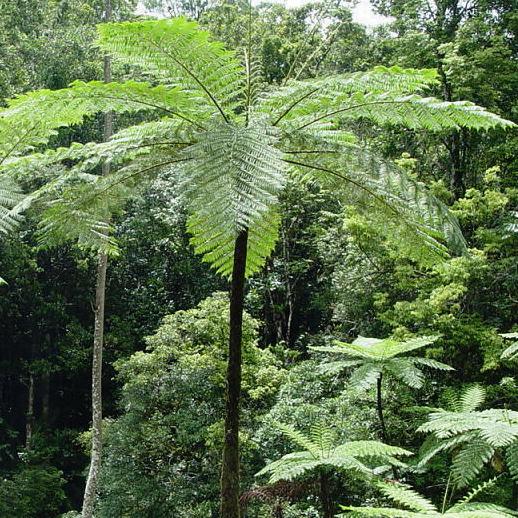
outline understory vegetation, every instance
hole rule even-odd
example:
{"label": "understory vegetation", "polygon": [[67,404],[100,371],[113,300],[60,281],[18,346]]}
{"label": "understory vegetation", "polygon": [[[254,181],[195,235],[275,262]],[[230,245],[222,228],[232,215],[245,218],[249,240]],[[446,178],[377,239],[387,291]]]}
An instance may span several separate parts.
{"label": "understory vegetation", "polygon": [[285,4],[242,0],[0,0],[0,514],[0,518],[362,518],[510,518],[518,516],[518,280],[517,45],[518,15],[513,0],[371,0],[381,23],[368,27],[357,22],[352,5],[339,0]]}

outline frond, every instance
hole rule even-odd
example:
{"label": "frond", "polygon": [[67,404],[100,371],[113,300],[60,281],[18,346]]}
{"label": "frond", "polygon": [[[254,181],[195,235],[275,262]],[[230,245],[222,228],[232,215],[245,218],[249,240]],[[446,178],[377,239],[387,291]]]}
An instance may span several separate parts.
{"label": "frond", "polygon": [[370,516],[376,518],[421,518],[430,516],[430,514],[425,515],[422,513],[393,508],[372,507],[341,506],[341,509],[349,512],[337,515],[338,518],[346,518],[366,516]]}
{"label": "frond", "polygon": [[7,233],[12,231],[16,227],[20,220],[21,216],[20,212],[16,208],[24,197],[15,181],[10,177],[4,174],[0,175],[0,233]]}
{"label": "frond", "polygon": [[411,351],[425,347],[435,342],[439,337],[438,335],[433,335],[429,336],[423,336],[411,338],[402,342],[391,341],[387,341],[387,345],[385,351],[385,357],[393,357],[398,355],[405,354]]}
{"label": "frond", "polygon": [[351,441],[337,447],[335,451],[341,455],[347,455],[359,458],[372,458],[383,459],[398,456],[411,456],[413,453],[403,448],[382,443],[378,441],[366,440],[360,441]]}
{"label": "frond", "polygon": [[137,65],[145,71],[153,74],[165,82],[179,85],[197,98],[199,103],[206,107],[211,105],[212,112],[217,111],[227,122],[236,104],[236,98],[244,92],[244,70],[235,53],[225,50],[222,44],[211,40],[208,32],[200,30],[198,25],[183,18],[152,20],[138,22],[106,23],[98,26],[99,36],[99,47],[124,62]]}
{"label": "frond", "polygon": [[366,390],[375,385],[379,377],[382,370],[381,366],[373,362],[365,363],[353,371],[349,379],[349,384],[353,387],[359,390]]}
{"label": "frond", "polygon": [[453,510],[472,502],[476,497],[494,486],[499,477],[498,476],[490,479],[481,483],[474,488],[470,489],[467,494],[450,509]]}
{"label": "frond", "polygon": [[383,494],[385,495],[395,502],[412,511],[419,511],[427,513],[436,513],[437,511],[436,507],[428,500],[412,489],[408,486],[401,484],[383,482],[379,482],[377,485]]}
{"label": "frond", "polygon": [[357,95],[335,110],[308,115],[300,118],[297,122],[299,128],[304,128],[321,120],[335,118],[342,121],[364,119],[368,120],[378,125],[402,126],[412,129],[422,129],[435,132],[444,130],[465,128],[486,130],[497,127],[514,127],[515,124],[468,101],[461,101],[449,102],[430,97],[425,98],[414,94],[403,96],[391,97],[385,93],[377,95],[370,92],[363,96]]}
{"label": "frond", "polygon": [[464,516],[468,518],[486,517],[491,518],[511,518],[518,515],[517,512],[497,504],[477,502],[456,505],[446,512],[445,515],[451,516],[455,514],[460,517]]}
{"label": "frond", "polygon": [[73,143],[66,148],[49,149],[42,153],[33,153],[29,155],[14,157],[5,161],[0,168],[19,178],[30,178],[34,171],[40,171],[44,168],[54,168],[58,165],[65,164],[70,173],[78,173],[89,172],[102,164],[109,164],[113,166],[119,166],[145,156],[155,155],[164,151],[188,146],[193,135],[188,126],[177,119],[171,118],[164,118],[157,121],[142,123],[121,130],[113,135],[108,141],[99,143],[93,142],[85,144]]}
{"label": "frond", "polygon": [[434,457],[438,454],[444,451],[452,451],[460,445],[469,442],[470,436],[464,434],[447,439],[439,439],[434,434],[430,434],[426,439],[421,447],[419,454],[419,461],[417,465],[418,468],[422,468]]}
{"label": "frond", "polygon": [[276,136],[265,126],[256,123],[244,128],[221,123],[200,136],[197,143],[184,149],[180,155],[185,161],[180,169],[181,187],[192,215],[188,224],[195,249],[223,275],[230,275],[233,266],[232,257],[235,239],[241,230],[249,229],[247,267],[247,276],[259,269],[273,248],[277,235],[278,218],[275,208],[277,197],[285,182],[285,168],[280,151],[274,147]]}
{"label": "frond", "polygon": [[69,187],[62,191],[58,198],[48,203],[48,207],[44,210],[41,220],[38,235],[39,244],[45,247],[52,247],[67,242],[77,242],[81,248],[104,252],[113,255],[117,255],[118,251],[117,243],[111,235],[113,228],[109,222],[114,211],[126,197],[123,192],[118,192],[114,189],[108,190],[109,196],[91,197],[88,204],[84,203],[84,198],[90,198],[91,190],[95,188],[93,184],[85,183]]}
{"label": "frond", "polygon": [[[518,359],[518,341],[514,341],[511,345],[506,348],[502,353],[501,358],[507,360],[511,360]],[[509,333],[504,333],[500,334],[503,338],[514,339],[518,338],[518,333],[514,332]]]}
{"label": "frond", "polygon": [[454,457],[451,471],[454,480],[457,486],[462,487],[467,486],[479,474],[483,467],[492,457],[495,451],[485,440],[475,438],[465,445],[462,448]]}
{"label": "frond", "polygon": [[259,103],[258,110],[267,114],[272,114],[274,121],[278,123],[283,120],[297,119],[304,115],[325,109],[335,109],[355,95],[360,95],[367,91],[379,94],[390,91],[394,94],[401,94],[419,91],[436,82],[437,74],[436,70],[426,70],[404,69],[397,66],[391,67],[383,67],[379,66],[370,71],[334,76],[324,79],[319,79],[311,81],[290,81],[285,87],[266,93]]}
{"label": "frond", "polygon": [[304,474],[313,470],[322,464],[322,459],[316,459],[308,452],[296,452],[285,455],[280,459],[269,464],[255,475],[257,476],[270,475],[269,483],[273,484],[281,480],[285,480],[290,481]]}
{"label": "frond", "polygon": [[447,438],[462,433],[478,429],[481,423],[479,416],[475,413],[465,412],[451,412],[442,411],[438,412],[434,412],[429,415],[429,420],[418,428],[418,432],[433,433],[440,438]]}
{"label": "frond", "polygon": [[412,360],[401,358],[394,358],[386,362],[385,367],[388,372],[397,379],[401,380],[406,385],[411,388],[417,389],[421,388],[424,382],[424,375],[422,371],[415,366]]}
{"label": "frond", "polygon": [[433,369],[445,371],[452,371],[456,369],[448,365],[433,359],[416,357],[408,358],[413,362]]}
{"label": "frond", "polygon": [[0,127],[0,141],[16,143],[16,155],[32,150],[36,147],[47,143],[49,138],[61,127],[81,124],[86,117],[105,112],[125,113],[152,110],[174,113],[193,111],[193,105],[188,96],[178,88],[159,86],[153,87],[147,83],[128,81],[124,83],[105,83],[97,80],[87,83],[77,81],[68,88],[57,90],[40,90],[28,93],[8,101],[8,107],[0,111],[0,118],[5,121]]}
{"label": "frond", "polygon": [[479,428],[480,435],[487,443],[496,448],[508,446],[514,442],[518,442],[518,420],[513,423],[510,419],[509,421],[501,420],[503,421],[491,422],[482,422]]}
{"label": "frond", "polygon": [[518,442],[517,440],[506,449],[505,455],[505,459],[507,467],[512,477],[517,484],[518,482]]}
{"label": "frond", "polygon": [[432,261],[448,256],[449,249],[458,253],[464,253],[467,249],[465,241],[457,221],[444,204],[435,198],[423,184],[410,177],[399,168],[365,148],[355,147],[344,150],[338,155],[308,155],[294,160],[290,158],[286,159],[295,173],[307,177],[309,171],[315,180],[325,185],[329,184],[343,199],[347,205],[353,205],[366,218],[375,225],[380,226],[388,237],[392,237],[391,242],[416,259]]}
{"label": "frond", "polygon": [[65,242],[76,241],[81,247],[116,255],[118,251],[117,245],[111,234],[113,229],[109,223],[113,214],[121,211],[129,198],[141,189],[158,172],[176,165],[175,154],[167,151],[163,153],[155,153],[151,158],[146,156],[132,161],[127,165],[104,176],[99,176],[80,173],[72,169],[31,194],[32,202],[45,203],[46,207],[42,216],[39,233],[39,243],[45,247],[52,247]]}
{"label": "frond", "polygon": [[315,458],[321,458],[321,451],[318,443],[315,443],[312,439],[290,425],[281,423],[274,423],[274,426],[278,429],[288,438],[292,441],[298,446],[302,448],[311,454]]}
{"label": "frond", "polygon": [[319,370],[322,374],[329,375],[337,374],[342,371],[351,367],[355,367],[361,365],[362,361],[360,360],[345,360],[343,361],[339,361],[327,362],[323,363],[319,366]]}
{"label": "frond", "polygon": [[336,439],[336,435],[333,430],[323,423],[316,423],[311,426],[310,433],[311,442],[316,445],[317,445],[320,450],[320,457],[325,458],[329,456],[330,452],[334,445]]}
{"label": "frond", "polygon": [[463,412],[470,412],[474,411],[478,408],[484,403],[486,395],[484,387],[477,385],[473,385],[463,391],[458,401],[458,407],[454,409]]}

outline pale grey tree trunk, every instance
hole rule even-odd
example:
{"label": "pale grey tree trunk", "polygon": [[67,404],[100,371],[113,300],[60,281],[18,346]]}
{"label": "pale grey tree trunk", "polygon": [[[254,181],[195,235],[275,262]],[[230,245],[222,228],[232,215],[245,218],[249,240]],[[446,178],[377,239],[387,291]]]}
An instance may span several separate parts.
{"label": "pale grey tree trunk", "polygon": [[[90,466],[84,494],[82,510],[82,518],[92,518],[94,511],[101,464],[102,448],[102,364],[104,333],[106,278],[108,263],[108,257],[106,253],[101,252],[98,256],[96,283],[93,350],[92,367],[92,437]],[[108,140],[113,133],[113,113],[106,113],[104,123],[104,140]],[[104,82],[111,82],[111,59],[107,54],[104,58]],[[105,21],[110,21],[112,16],[111,0],[106,0]],[[109,174],[109,164],[103,164],[102,174]]]}

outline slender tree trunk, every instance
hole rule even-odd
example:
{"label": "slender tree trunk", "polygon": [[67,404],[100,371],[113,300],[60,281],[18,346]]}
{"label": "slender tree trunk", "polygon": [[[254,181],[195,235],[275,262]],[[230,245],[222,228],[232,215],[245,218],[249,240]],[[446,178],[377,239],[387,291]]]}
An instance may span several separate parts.
{"label": "slender tree trunk", "polygon": [[31,372],[29,376],[28,393],[27,407],[26,418],[26,433],[25,447],[28,451],[31,449],[34,421],[34,387],[35,383],[34,376]]}
{"label": "slender tree trunk", "polygon": [[377,411],[381,427],[381,437],[383,442],[387,444],[388,442],[388,436],[385,424],[383,412],[382,399],[382,374],[381,371],[377,380]]}
{"label": "slender tree trunk", "polygon": [[[108,263],[108,257],[106,253],[100,252],[98,258],[96,281],[93,351],[92,364],[92,437],[90,466],[84,494],[82,510],[82,518],[92,518],[94,510],[101,464],[102,446],[102,360],[103,352],[106,278]],[[104,140],[108,140],[113,133],[113,113],[106,113],[104,124]],[[104,56],[104,82],[111,82],[111,60],[109,56]],[[105,9],[105,21],[110,21],[112,16],[111,0],[106,0]],[[102,174],[109,174],[109,164],[103,164]]]}
{"label": "slender tree trunk", "polygon": [[247,251],[248,231],[240,231],[235,243],[233,268],[231,285],[229,345],[227,375],[226,402],[225,429],[221,478],[221,518],[240,518],[240,507],[239,503],[240,487],[239,460],[239,418],[241,387],[242,339],[242,329],[245,277]]}
{"label": "slender tree trunk", "polygon": [[323,472],[320,476],[320,497],[323,515],[323,518],[333,518],[335,513],[334,512],[334,507],[331,496],[329,475]]}
{"label": "slender tree trunk", "polygon": [[50,373],[46,370],[42,375],[40,380],[41,392],[41,420],[45,426],[49,426],[50,422]]}

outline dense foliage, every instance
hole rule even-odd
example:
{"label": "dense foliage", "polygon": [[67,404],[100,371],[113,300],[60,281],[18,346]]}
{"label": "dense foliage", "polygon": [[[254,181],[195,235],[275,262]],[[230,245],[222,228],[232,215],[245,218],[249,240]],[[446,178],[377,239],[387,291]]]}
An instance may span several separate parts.
{"label": "dense foliage", "polygon": [[[241,455],[240,504],[245,517],[387,516],[392,517],[510,518],[518,507],[518,401],[516,340],[518,305],[518,171],[515,157],[518,83],[516,34],[518,18],[512,2],[375,0],[373,6],[393,20],[370,30],[354,22],[350,10],[340,1],[308,3],[293,9],[267,2],[250,8],[248,1],[148,0],[146,16],[132,1],[112,0],[114,24],[102,24],[106,4],[100,0],[0,0],[0,230],[0,382],[0,518],[76,517],[82,501],[91,436],[90,375],[96,254],[109,253],[104,362],[104,451],[95,518],[176,516],[184,518],[218,517],[221,453],[225,439],[225,392],[230,320],[227,276],[232,274],[236,231],[249,234],[242,336]],[[103,83],[99,46],[114,55],[113,82]],[[102,114],[115,113],[115,135],[103,143]],[[208,34],[181,17],[194,18]],[[111,163],[111,173],[100,175],[104,163]]]}

